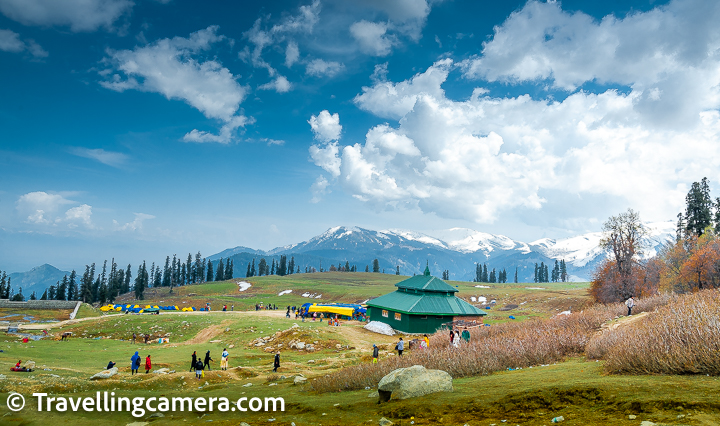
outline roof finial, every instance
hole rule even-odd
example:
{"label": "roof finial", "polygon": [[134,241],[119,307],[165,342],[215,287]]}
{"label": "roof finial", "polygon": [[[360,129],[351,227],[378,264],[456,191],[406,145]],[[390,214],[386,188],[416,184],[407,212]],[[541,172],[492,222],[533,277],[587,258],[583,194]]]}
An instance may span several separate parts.
{"label": "roof finial", "polygon": [[424,272],[424,276],[430,276],[429,265],[429,261],[426,261],[426,267]]}

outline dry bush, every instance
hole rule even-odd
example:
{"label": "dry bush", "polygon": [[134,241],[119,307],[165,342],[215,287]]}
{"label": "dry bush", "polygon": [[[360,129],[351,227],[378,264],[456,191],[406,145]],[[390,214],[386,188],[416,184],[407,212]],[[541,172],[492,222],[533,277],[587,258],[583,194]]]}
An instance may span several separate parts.
{"label": "dry bush", "polygon": [[690,295],[678,297],[675,302],[659,308],[654,314],[635,324],[607,331],[597,336],[588,346],[588,356],[606,359],[605,369],[611,373],[652,374],[701,374],[720,375],[720,292],[708,290]]}
{"label": "dry bush", "polygon": [[[557,316],[550,319],[508,323],[487,327],[472,329],[470,342],[456,349],[450,344],[448,331],[436,332],[430,339],[430,349],[413,351],[402,357],[393,356],[376,364],[361,364],[348,367],[310,382],[312,389],[321,392],[362,389],[366,387],[375,387],[383,376],[396,369],[420,364],[427,368],[444,370],[455,378],[488,374],[509,368],[526,367],[557,362],[567,357],[584,353],[586,345],[602,324],[624,314],[626,310],[623,304],[609,305],[597,305],[578,313]],[[670,300],[664,296],[657,296],[638,301],[636,312],[652,310]]]}

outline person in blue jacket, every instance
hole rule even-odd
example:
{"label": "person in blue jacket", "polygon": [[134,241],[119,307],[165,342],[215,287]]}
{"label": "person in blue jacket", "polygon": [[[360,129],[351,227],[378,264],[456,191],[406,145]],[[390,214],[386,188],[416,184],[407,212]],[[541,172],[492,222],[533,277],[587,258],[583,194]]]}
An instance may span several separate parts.
{"label": "person in blue jacket", "polygon": [[134,355],[131,358],[131,375],[137,373],[140,366],[141,360],[141,359],[138,352],[136,351]]}

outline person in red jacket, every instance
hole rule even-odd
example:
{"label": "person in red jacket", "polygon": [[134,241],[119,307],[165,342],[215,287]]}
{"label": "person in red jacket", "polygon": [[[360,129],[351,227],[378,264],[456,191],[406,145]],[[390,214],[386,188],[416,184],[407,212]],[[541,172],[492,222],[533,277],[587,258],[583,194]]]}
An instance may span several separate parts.
{"label": "person in red jacket", "polygon": [[149,354],[146,358],[145,363],[146,375],[150,371],[152,367],[150,355]]}

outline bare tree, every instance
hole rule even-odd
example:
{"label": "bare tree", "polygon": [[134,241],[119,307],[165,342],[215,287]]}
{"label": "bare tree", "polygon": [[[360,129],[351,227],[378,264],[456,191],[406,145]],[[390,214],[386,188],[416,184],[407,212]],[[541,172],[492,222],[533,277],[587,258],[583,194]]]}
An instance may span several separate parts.
{"label": "bare tree", "polygon": [[633,286],[631,280],[634,268],[638,266],[637,262],[643,252],[643,239],[647,233],[640,219],[639,213],[628,208],[627,212],[609,218],[604,224],[602,229],[603,235],[599,246],[611,253],[619,284],[618,293],[623,298],[627,298],[633,295]]}

